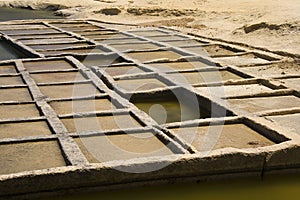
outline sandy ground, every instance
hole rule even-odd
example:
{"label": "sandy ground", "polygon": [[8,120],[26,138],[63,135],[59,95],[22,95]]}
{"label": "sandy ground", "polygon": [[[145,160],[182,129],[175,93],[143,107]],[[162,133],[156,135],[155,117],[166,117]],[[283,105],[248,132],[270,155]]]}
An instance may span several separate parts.
{"label": "sandy ground", "polygon": [[163,25],[179,27],[181,29],[197,33],[204,36],[215,37],[233,41],[246,43],[254,46],[270,48],[270,50],[283,51],[300,55],[300,0],[195,0],[48,0],[44,1],[38,0],[26,0],[22,1],[8,0],[0,0],[0,6],[29,7],[36,9],[49,9],[56,10],[57,14],[68,16],[68,18],[95,18],[115,22],[138,23],[150,26],[158,26]]}

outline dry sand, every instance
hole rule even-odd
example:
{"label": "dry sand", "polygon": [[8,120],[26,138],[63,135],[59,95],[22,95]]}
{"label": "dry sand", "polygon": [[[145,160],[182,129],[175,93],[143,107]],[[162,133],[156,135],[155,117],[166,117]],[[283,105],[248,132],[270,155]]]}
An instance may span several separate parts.
{"label": "dry sand", "polygon": [[214,37],[233,41],[246,43],[254,46],[270,48],[270,50],[283,51],[300,55],[300,0],[195,0],[49,0],[45,1],[37,0],[26,0],[22,1],[8,0],[0,0],[0,6],[25,7],[30,7],[34,9],[49,9],[56,10],[57,14],[68,16],[68,18],[94,18],[102,20],[117,22],[136,23],[151,26],[158,26],[163,25],[172,26],[205,36]]}

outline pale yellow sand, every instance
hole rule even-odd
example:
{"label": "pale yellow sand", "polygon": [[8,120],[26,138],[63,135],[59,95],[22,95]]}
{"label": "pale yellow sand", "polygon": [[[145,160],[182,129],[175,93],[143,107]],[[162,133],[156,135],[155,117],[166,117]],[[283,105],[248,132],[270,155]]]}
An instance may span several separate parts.
{"label": "pale yellow sand", "polygon": [[[272,50],[286,51],[292,53],[300,54],[300,0],[197,0],[49,0],[45,1],[37,0],[27,0],[23,1],[7,0],[0,0],[0,5],[25,6],[29,5],[35,9],[44,8],[48,5],[55,4],[59,5],[64,9],[57,12],[61,14],[69,15],[69,18],[95,18],[108,21],[121,22],[146,23],[146,25],[164,25],[180,27],[184,29],[188,28],[201,35],[221,38],[234,41],[247,43],[255,46],[266,47]],[[104,8],[116,8],[121,12],[116,15],[107,15],[95,12],[99,11]]]}

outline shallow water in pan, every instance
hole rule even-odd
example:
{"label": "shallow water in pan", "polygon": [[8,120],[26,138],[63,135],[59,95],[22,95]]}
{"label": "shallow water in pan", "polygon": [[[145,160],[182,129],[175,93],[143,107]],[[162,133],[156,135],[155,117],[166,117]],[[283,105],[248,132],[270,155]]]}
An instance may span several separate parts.
{"label": "shallow water in pan", "polygon": [[151,99],[143,100],[138,100],[134,102],[133,102],[138,108],[142,110],[148,114],[156,121],[160,124],[190,120],[210,117],[210,113],[204,108],[199,108],[199,110],[196,109],[189,105],[184,103],[179,103],[178,99],[168,98],[155,98]]}
{"label": "shallow water in pan", "polygon": [[18,50],[13,47],[9,44],[0,38],[0,60],[4,60],[15,59],[25,57],[25,55]]}

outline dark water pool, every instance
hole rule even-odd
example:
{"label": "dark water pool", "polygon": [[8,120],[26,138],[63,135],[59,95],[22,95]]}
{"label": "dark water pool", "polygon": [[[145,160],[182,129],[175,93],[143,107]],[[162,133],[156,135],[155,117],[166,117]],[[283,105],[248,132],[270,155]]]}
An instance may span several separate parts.
{"label": "dark water pool", "polygon": [[0,7],[0,21],[18,20],[35,19],[58,19],[63,17],[57,16],[55,16],[53,11],[47,11],[35,10],[16,8],[12,8]]}
{"label": "dark water pool", "polygon": [[116,190],[94,193],[76,194],[57,197],[47,198],[42,200],[95,200],[111,199],[134,200],[179,200],[248,200],[261,199],[265,200],[300,199],[300,175],[292,176],[281,175],[279,176],[265,178],[264,180],[248,180],[250,179],[242,180],[235,180],[213,181],[197,183],[191,183],[170,185],[150,186],[139,188]]}

